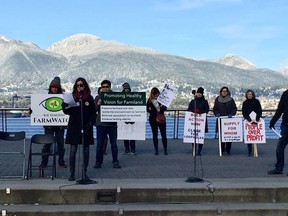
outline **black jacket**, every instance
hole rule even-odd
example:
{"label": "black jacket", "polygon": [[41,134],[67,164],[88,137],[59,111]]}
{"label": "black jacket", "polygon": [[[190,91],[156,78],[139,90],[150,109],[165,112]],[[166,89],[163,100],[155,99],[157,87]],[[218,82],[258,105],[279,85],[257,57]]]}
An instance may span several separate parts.
{"label": "black jacket", "polygon": [[[288,90],[286,90],[282,95],[279,102],[278,107],[273,117],[270,122],[270,125],[275,125],[275,124],[281,116],[282,115],[282,124],[288,124]],[[283,115],[281,114],[283,113]]]}
{"label": "black jacket", "polygon": [[251,120],[250,116],[249,116],[252,111],[254,111],[256,114],[256,121],[260,121],[259,120],[262,115],[262,108],[260,103],[258,99],[252,98],[254,99],[248,99],[243,102],[242,107],[242,113],[244,118],[250,122]]}

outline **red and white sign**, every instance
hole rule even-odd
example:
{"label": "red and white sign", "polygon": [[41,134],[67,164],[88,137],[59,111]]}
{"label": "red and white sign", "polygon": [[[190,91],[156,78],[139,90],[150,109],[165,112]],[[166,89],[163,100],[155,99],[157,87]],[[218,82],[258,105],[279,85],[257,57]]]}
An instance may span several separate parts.
{"label": "red and white sign", "polygon": [[[192,112],[188,112],[188,110],[185,115],[185,122],[184,129],[183,142],[186,143],[195,143],[195,140],[197,144],[204,144],[205,132],[206,117],[206,113],[202,114],[196,114]],[[196,133],[196,137],[195,135]]]}
{"label": "red and white sign", "polygon": [[257,124],[252,124],[245,120],[244,121],[244,143],[248,143],[246,144],[253,143],[266,143],[265,125],[265,123],[263,119],[261,117],[260,120]]}
{"label": "red and white sign", "polygon": [[224,118],[221,117],[221,141],[224,142],[241,142],[243,141],[242,122],[242,117]]}

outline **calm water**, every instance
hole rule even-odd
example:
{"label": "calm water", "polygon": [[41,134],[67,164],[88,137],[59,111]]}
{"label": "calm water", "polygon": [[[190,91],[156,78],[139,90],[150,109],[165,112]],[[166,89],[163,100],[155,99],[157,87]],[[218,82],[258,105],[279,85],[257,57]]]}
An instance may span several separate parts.
{"label": "calm water", "polygon": [[[25,131],[26,133],[27,138],[29,138],[33,135],[37,133],[44,133],[44,131],[43,127],[39,126],[31,126],[30,123],[30,117],[25,117],[23,118],[8,118],[7,121],[7,131]],[[171,117],[167,117],[167,137],[170,138],[176,138],[183,139],[184,122],[184,118],[179,118],[179,122],[176,121],[178,120]],[[215,138],[215,132],[216,118],[214,117],[208,117],[208,128],[209,132],[205,134],[205,138],[211,139]],[[267,139],[278,139],[278,138],[274,133],[273,131],[269,129],[269,123],[271,119],[271,117],[265,117],[266,135]],[[146,122],[146,138],[152,138],[152,133],[150,127],[149,122]],[[279,119],[277,123],[275,128],[280,131],[280,127],[281,119]],[[5,122],[3,127],[3,122],[2,121],[1,126],[1,127],[2,132],[5,128]],[[94,137],[96,137],[95,132],[96,134],[96,128],[94,131]]]}

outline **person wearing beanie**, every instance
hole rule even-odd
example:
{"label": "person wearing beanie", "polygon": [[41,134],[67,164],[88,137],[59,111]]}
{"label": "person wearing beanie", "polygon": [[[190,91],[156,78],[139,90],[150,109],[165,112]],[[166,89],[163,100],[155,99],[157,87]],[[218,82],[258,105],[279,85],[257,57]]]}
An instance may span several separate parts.
{"label": "person wearing beanie", "polygon": [[[65,163],[64,157],[65,153],[64,142],[64,137],[65,127],[63,126],[44,126],[45,135],[46,134],[51,134],[55,137],[58,153],[58,164],[60,168],[67,168],[67,166]],[[62,94],[63,90],[61,86],[61,81],[59,77],[55,77],[51,82],[49,86],[48,93],[49,94]],[[42,155],[42,160],[40,165],[40,169],[42,169],[46,168],[48,163],[49,155],[44,155],[43,157]],[[43,146],[42,153],[49,153],[51,148],[51,144],[47,144]]]}
{"label": "person wearing beanie", "polygon": [[[125,154],[129,154],[129,153],[133,155],[136,155],[136,141],[134,140],[124,140]],[[131,92],[131,89],[129,83],[128,84],[127,82],[122,85],[123,89],[122,92]],[[124,122],[127,124],[134,124],[134,122]]]}
{"label": "person wearing beanie", "polygon": [[[202,114],[206,113],[206,115],[209,111],[209,106],[208,102],[205,98],[203,94],[204,94],[204,88],[200,87],[199,87],[196,92],[195,98],[190,101],[187,111],[189,111],[198,114]],[[195,147],[195,153],[197,149],[197,155],[201,155],[202,147],[203,149],[203,144],[197,144]],[[208,131],[208,127],[207,118],[206,116],[205,133],[209,132]],[[194,150],[194,146],[193,144],[193,148]]]}

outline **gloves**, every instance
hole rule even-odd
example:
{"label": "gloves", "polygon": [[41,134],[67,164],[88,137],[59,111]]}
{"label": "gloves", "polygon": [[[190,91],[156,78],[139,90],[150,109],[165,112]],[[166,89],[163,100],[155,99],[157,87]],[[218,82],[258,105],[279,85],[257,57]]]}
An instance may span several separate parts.
{"label": "gloves", "polygon": [[217,112],[216,117],[220,117],[220,113],[218,113]]}
{"label": "gloves", "polygon": [[194,113],[200,114],[200,110],[198,109],[194,109]]}
{"label": "gloves", "polygon": [[69,105],[67,103],[63,102],[62,102],[61,106],[62,104],[62,108],[65,108]]}
{"label": "gloves", "polygon": [[232,118],[232,114],[230,114],[229,113],[228,118]]}
{"label": "gloves", "polygon": [[272,129],[272,128],[275,129],[275,123],[271,122],[270,123],[269,128]]}

